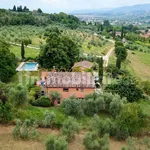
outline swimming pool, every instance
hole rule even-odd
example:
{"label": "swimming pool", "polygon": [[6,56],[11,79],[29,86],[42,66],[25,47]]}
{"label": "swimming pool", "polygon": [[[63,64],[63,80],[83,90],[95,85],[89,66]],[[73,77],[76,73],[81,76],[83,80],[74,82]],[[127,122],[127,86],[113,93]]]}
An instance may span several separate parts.
{"label": "swimming pool", "polygon": [[23,64],[22,62],[16,70],[19,71],[37,71],[38,69],[38,63],[36,62],[23,62]]}

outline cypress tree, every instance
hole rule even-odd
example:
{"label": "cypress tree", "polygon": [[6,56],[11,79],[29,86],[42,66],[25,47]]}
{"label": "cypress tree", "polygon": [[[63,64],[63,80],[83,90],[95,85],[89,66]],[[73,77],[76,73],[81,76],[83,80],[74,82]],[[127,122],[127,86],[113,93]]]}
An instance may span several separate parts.
{"label": "cypress tree", "polygon": [[124,36],[124,27],[122,25],[121,37],[122,40]]}
{"label": "cypress tree", "polygon": [[21,47],[21,55],[22,59],[26,58],[24,56],[25,54],[24,43],[22,40]]}
{"label": "cypress tree", "polygon": [[16,11],[16,6],[14,4],[13,11]]}
{"label": "cypress tree", "polygon": [[116,62],[116,66],[119,70],[121,67],[121,60],[120,56],[118,56]]}
{"label": "cypress tree", "polygon": [[99,60],[99,81],[102,85],[103,77],[103,60],[102,56]]}
{"label": "cypress tree", "polygon": [[116,36],[116,30],[114,28],[113,32],[113,36],[112,34],[114,40]]}

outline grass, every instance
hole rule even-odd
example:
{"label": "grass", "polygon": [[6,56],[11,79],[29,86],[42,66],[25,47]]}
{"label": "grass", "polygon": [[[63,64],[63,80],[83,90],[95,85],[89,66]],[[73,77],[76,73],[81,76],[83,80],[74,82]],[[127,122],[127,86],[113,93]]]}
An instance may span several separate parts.
{"label": "grass", "polygon": [[150,60],[150,54],[146,54],[141,52],[135,52],[135,54],[132,54],[130,51],[128,54],[128,58],[126,58],[130,61],[129,62],[126,66],[128,67],[126,67],[130,72],[130,73],[143,80],[149,80],[150,78],[150,65],[148,61],[149,58]]}
{"label": "grass", "polygon": [[[26,107],[17,109],[17,112],[13,115],[15,115],[15,118],[21,118],[19,119],[24,120],[28,118],[29,119],[36,119],[40,121],[41,122],[44,118],[44,113],[47,112],[53,112],[57,115],[56,116],[55,124],[58,125],[62,124],[68,117],[68,115],[65,115],[63,109],[60,107],[53,107],[45,108],[30,106],[31,105],[27,106]],[[93,116],[89,116],[85,115],[86,116],[80,116],[82,117],[76,116],[75,117],[79,123],[80,123],[82,127],[87,129],[90,126],[92,118],[93,118]],[[104,113],[102,112],[103,113],[99,113],[99,115],[101,119],[105,119],[109,117],[109,114]]]}
{"label": "grass", "polygon": [[[126,60],[122,63],[122,67],[121,68],[126,70],[130,72],[130,74],[131,74],[139,79],[144,80],[150,80],[150,62],[149,64],[150,57],[150,53],[146,53],[137,51],[134,51],[134,54],[132,53],[133,51],[128,51],[128,56]],[[115,54],[112,54],[110,57],[109,61],[109,65],[114,65],[115,67],[116,61]]]}
{"label": "grass", "polygon": [[40,47],[38,46],[42,43],[45,44],[46,43],[44,39],[40,38],[37,36],[33,36],[32,38],[31,36],[32,42],[31,46],[33,46]]}
{"label": "grass", "polygon": [[[40,50],[34,49],[29,48],[25,47],[25,57],[28,58],[26,57],[36,58],[39,54]],[[13,53],[14,53],[17,58],[21,59],[21,48],[18,46],[14,46],[14,45],[10,47],[10,51]]]}
{"label": "grass", "polygon": [[89,41],[87,40],[84,41],[86,42],[83,42],[82,48],[84,53],[96,55],[102,56],[106,54],[107,54],[107,53],[112,47],[112,43],[111,42],[107,42],[106,44],[101,47],[99,46],[97,47],[92,45],[90,49],[87,47]]}
{"label": "grass", "polygon": [[37,71],[33,72],[19,72],[14,75],[9,82],[11,84],[15,85],[20,84],[25,85],[23,86],[30,84],[28,83],[33,83],[36,81],[34,80],[39,80],[40,79],[39,72]]}
{"label": "grass", "polygon": [[136,56],[138,57],[140,61],[146,65],[150,66],[150,53],[136,52]]}

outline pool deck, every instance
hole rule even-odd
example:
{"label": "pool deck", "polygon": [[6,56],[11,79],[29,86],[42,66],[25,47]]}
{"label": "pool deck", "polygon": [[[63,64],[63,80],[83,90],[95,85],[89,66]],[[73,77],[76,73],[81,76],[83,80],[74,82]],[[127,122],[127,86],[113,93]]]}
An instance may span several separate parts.
{"label": "pool deck", "polygon": [[[27,70],[23,70],[22,67],[27,63],[32,63],[30,62],[23,62],[17,67],[16,71],[20,71],[18,72],[25,71],[38,71],[38,65],[39,67],[38,63],[35,68],[36,69],[30,70],[31,69]],[[35,63],[35,62],[34,61],[34,63]]]}

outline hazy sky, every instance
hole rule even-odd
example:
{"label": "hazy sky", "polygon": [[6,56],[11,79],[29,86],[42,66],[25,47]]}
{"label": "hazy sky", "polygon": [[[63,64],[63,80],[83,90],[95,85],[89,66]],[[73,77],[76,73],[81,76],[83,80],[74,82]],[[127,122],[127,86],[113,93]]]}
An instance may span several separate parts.
{"label": "hazy sky", "polygon": [[123,6],[139,4],[150,3],[150,0],[0,0],[0,8],[12,8],[13,5],[25,5],[32,10],[35,9],[40,8],[45,12],[55,12],[64,11],[69,12],[75,10],[92,9],[109,8]]}

